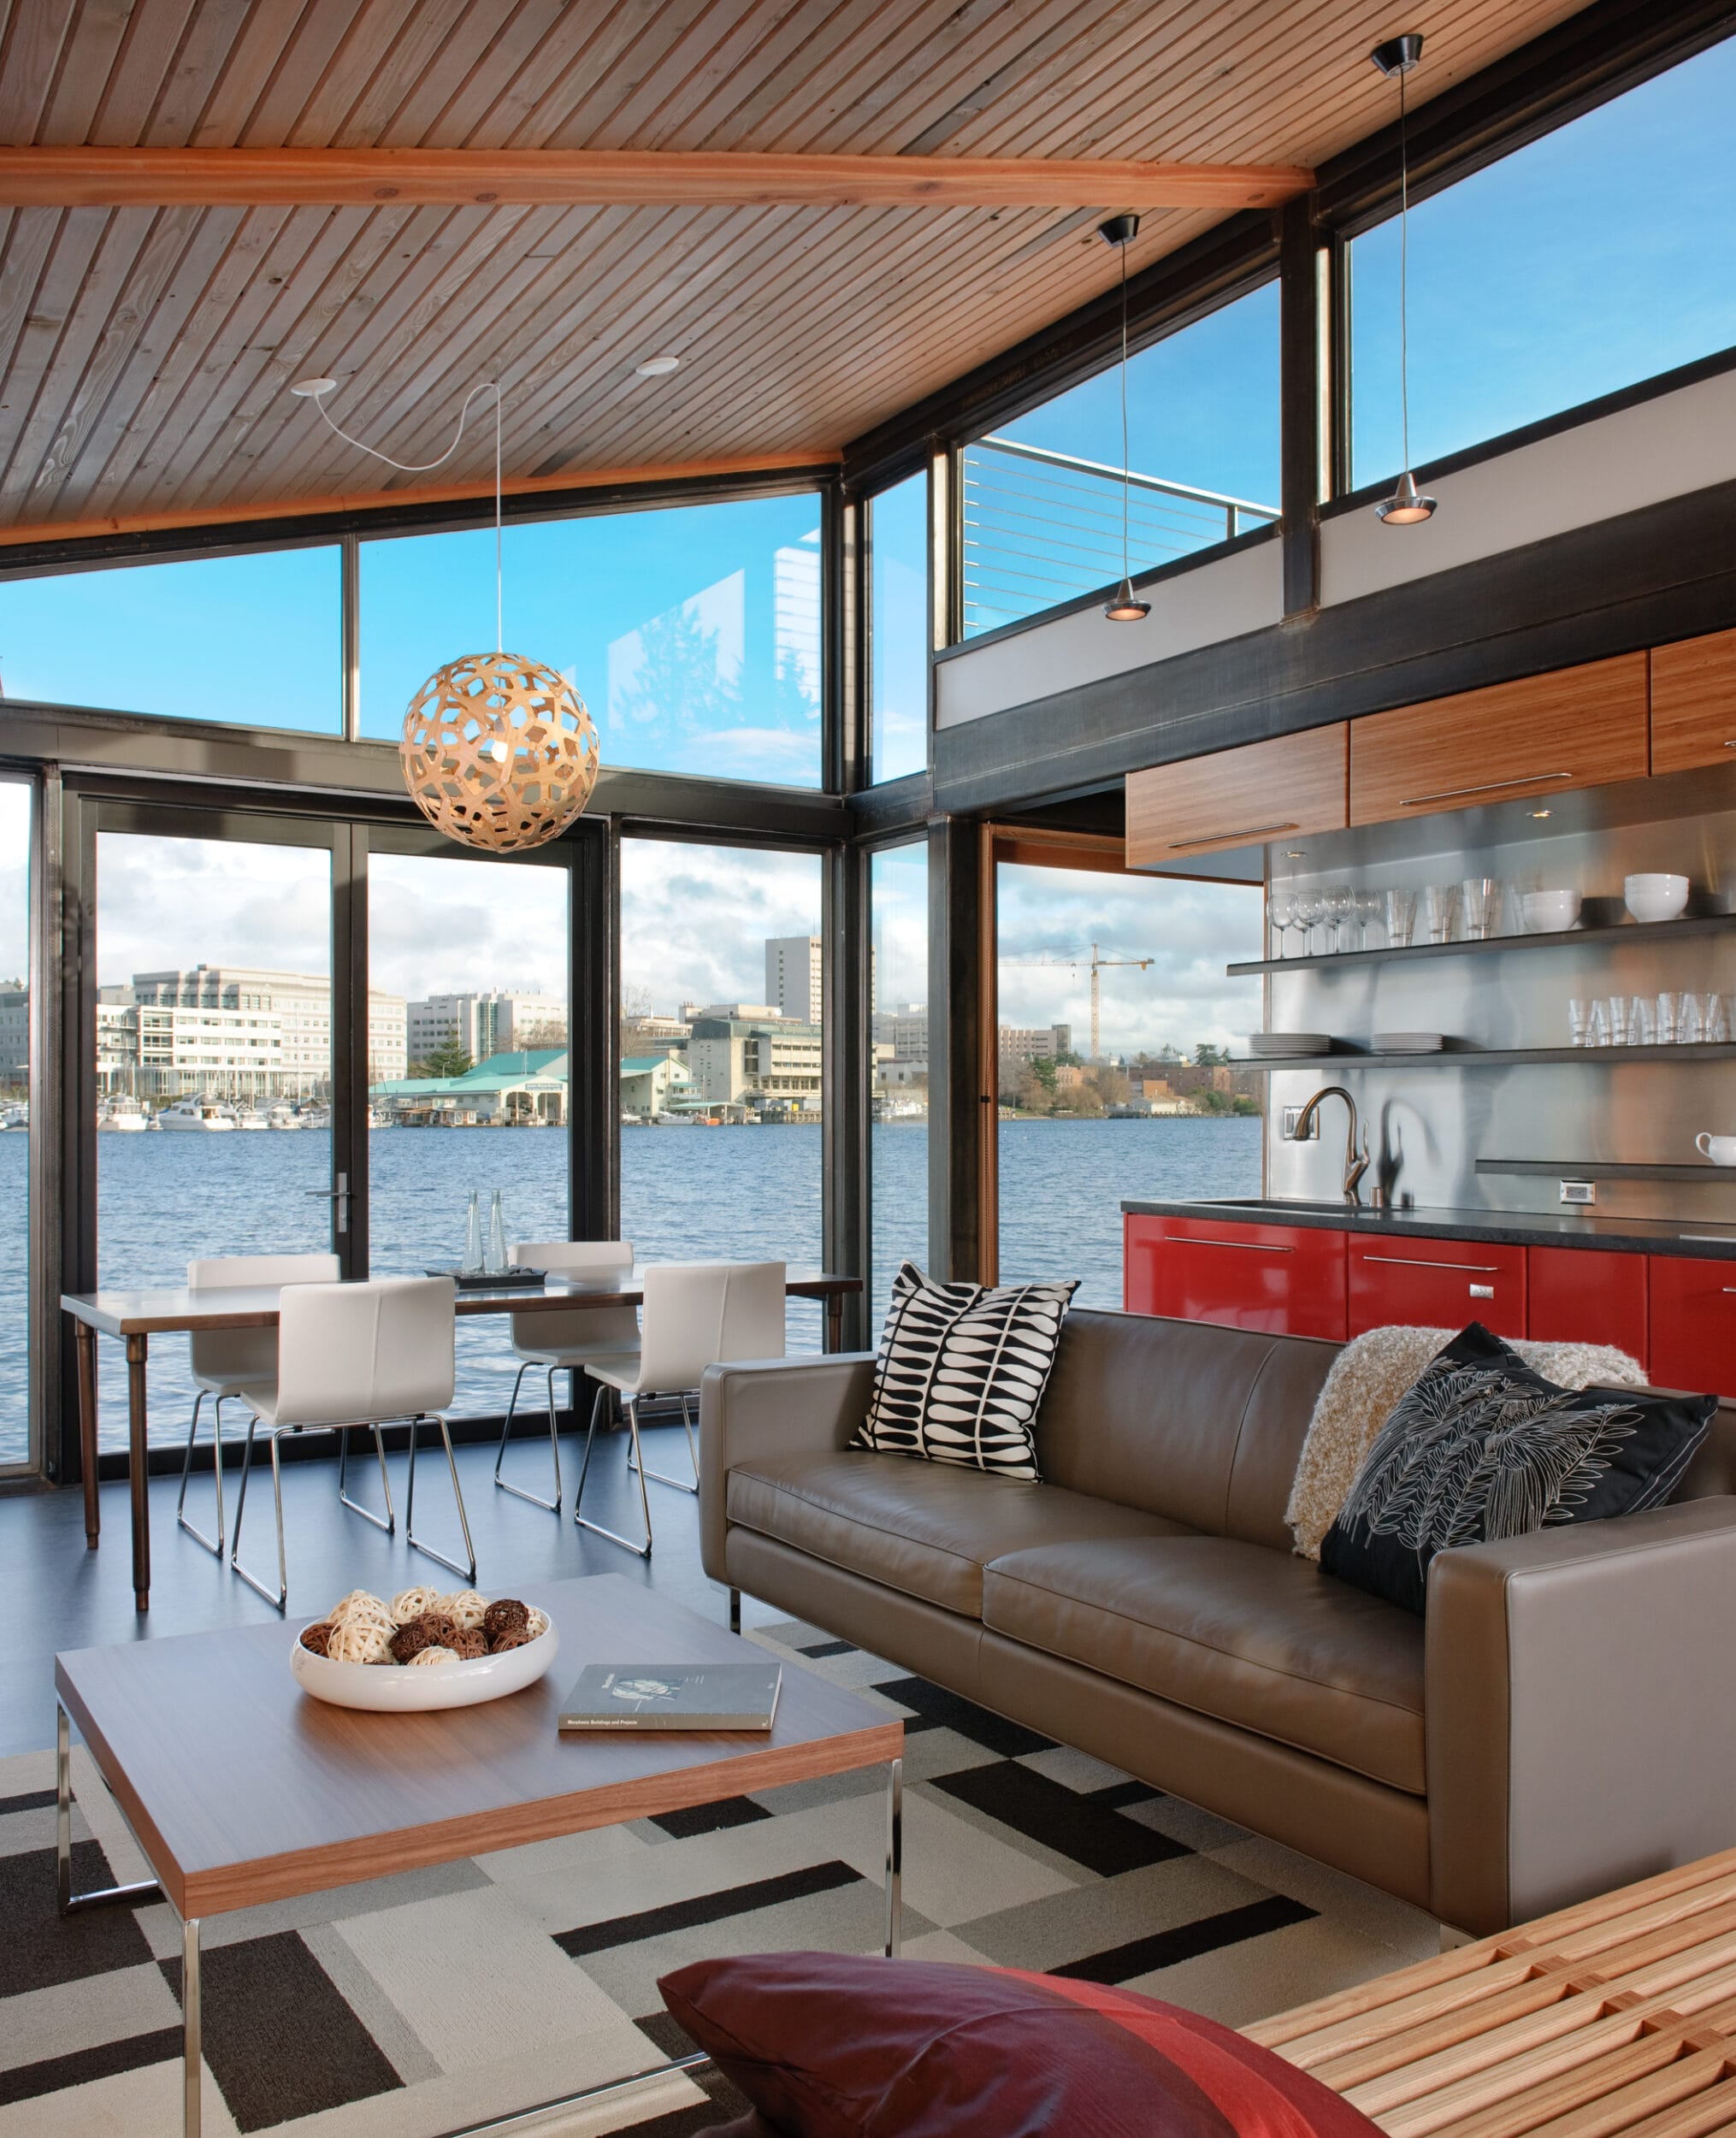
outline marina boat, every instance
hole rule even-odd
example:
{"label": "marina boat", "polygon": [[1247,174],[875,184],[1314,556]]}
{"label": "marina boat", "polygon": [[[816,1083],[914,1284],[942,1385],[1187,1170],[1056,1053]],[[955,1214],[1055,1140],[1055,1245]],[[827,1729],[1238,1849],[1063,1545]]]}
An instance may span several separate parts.
{"label": "marina boat", "polygon": [[235,1110],[234,1125],[239,1130],[263,1131],[269,1126],[268,1116],[255,1105],[246,1104]]}
{"label": "marina boat", "polygon": [[298,1116],[298,1125],[304,1128],[318,1130],[329,1128],[331,1124],[330,1107],[322,1105],[315,1105],[302,1108]]}
{"label": "marina boat", "polygon": [[166,1131],[189,1132],[222,1132],[233,1131],[237,1124],[232,1109],[208,1098],[187,1097],[159,1112],[156,1125]]}
{"label": "marina boat", "polygon": [[15,1130],[27,1130],[29,1123],[28,1102],[9,1106],[0,1111],[0,1131]]}
{"label": "marina boat", "polygon": [[104,1101],[98,1108],[97,1125],[99,1132],[144,1132],[150,1125],[149,1115],[138,1098],[127,1095],[117,1095]]}
{"label": "marina boat", "polygon": [[290,1106],[283,1101],[271,1106],[266,1119],[266,1125],[269,1130],[281,1131],[298,1131],[302,1125],[302,1122]]}

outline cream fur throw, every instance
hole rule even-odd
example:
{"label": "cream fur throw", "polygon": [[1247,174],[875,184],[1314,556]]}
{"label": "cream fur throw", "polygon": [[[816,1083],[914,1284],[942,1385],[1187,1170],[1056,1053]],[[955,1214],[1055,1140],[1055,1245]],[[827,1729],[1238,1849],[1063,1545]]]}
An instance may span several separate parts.
{"label": "cream fur throw", "polygon": [[[1286,1512],[1299,1555],[1318,1562],[1322,1542],[1349,1494],[1365,1454],[1396,1404],[1456,1331],[1391,1325],[1376,1329],[1349,1341],[1332,1366],[1319,1396],[1302,1450]],[[1592,1385],[1645,1386],[1646,1376],[1637,1361],[1614,1346],[1506,1339],[1526,1363],[1554,1382],[1578,1390]]]}

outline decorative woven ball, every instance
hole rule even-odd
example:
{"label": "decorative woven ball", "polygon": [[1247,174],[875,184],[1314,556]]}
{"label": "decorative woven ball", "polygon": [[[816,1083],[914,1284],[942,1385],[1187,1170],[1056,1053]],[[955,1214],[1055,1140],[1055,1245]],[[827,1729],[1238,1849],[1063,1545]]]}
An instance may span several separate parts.
{"label": "decorative woven ball", "polygon": [[310,1652],[322,1657],[328,1654],[333,1627],[328,1622],[322,1621],[305,1627],[299,1636],[301,1645]]}
{"label": "decorative woven ball", "polygon": [[460,1629],[481,1627],[489,1601],[473,1589],[440,1596],[433,1607]]}
{"label": "decorative woven ball", "polygon": [[494,853],[536,848],[556,837],[582,811],[596,780],[600,754],[599,737],[582,699],[559,672],[518,655],[502,652],[464,656],[435,670],[419,691],[405,714],[399,753],[407,789],[421,811],[444,835],[462,843]]}
{"label": "decorative woven ball", "polygon": [[411,1667],[426,1666],[438,1667],[455,1663],[459,1659],[452,1650],[440,1645],[434,1645],[424,1648],[410,1659]]}
{"label": "decorative woven ball", "polygon": [[390,1615],[398,1626],[404,1627],[438,1609],[444,1601],[441,1592],[428,1586],[419,1586],[399,1592],[392,1598],[389,1606]]}
{"label": "decorative woven ball", "polygon": [[400,1627],[391,1636],[390,1647],[393,1657],[399,1664],[407,1664],[423,1649],[438,1644],[426,1620],[419,1619]]}
{"label": "decorative woven ball", "polygon": [[478,1628],[462,1628],[453,1634],[447,1645],[460,1660],[479,1659],[489,1653],[487,1636]]}
{"label": "decorative woven ball", "polygon": [[495,1654],[505,1653],[519,1647],[529,1645],[533,1638],[527,1627],[513,1625],[493,1637],[489,1652]]}
{"label": "decorative woven ball", "polygon": [[500,1598],[489,1604],[483,1621],[483,1628],[493,1641],[507,1630],[523,1630],[528,1625],[528,1608],[523,1601],[514,1598]]}

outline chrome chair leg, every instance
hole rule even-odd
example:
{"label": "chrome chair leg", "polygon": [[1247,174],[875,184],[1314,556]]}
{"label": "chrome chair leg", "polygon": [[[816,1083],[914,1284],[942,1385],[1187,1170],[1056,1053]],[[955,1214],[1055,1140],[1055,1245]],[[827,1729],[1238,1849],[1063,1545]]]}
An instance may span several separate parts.
{"label": "chrome chair leg", "polygon": [[[682,1424],[686,1432],[693,1472],[692,1480],[680,1479],[662,1473],[646,1471],[641,1472],[641,1482],[644,1477],[696,1496],[699,1491],[698,1455],[689,1415],[688,1393],[683,1391],[680,1395]],[[636,1469],[641,1466],[635,1460],[629,1467]],[[637,1455],[636,1435],[634,1452]]]}
{"label": "chrome chair leg", "polygon": [[348,1496],[345,1487],[350,1434],[356,1427],[346,1426],[338,1428],[340,1441],[339,1496],[340,1503],[390,1536],[395,1533],[395,1523],[380,1423],[375,1422],[372,1426],[386,1509],[384,1518]]}
{"label": "chrome chair leg", "polygon": [[186,1518],[184,1509],[189,1484],[191,1459],[195,1446],[199,1415],[205,1391],[203,1388],[197,1393],[186,1450],[176,1510],[176,1523],[221,1561],[226,1548],[222,1458],[221,1396],[216,1397],[214,1413],[214,1468],[216,1510],[216,1534],[214,1541]]}
{"label": "chrome chair leg", "polygon": [[[584,1517],[582,1512],[582,1495],[591,1459],[599,1414],[607,1389],[599,1382],[593,1407],[584,1456],[575,1499],[574,1519],[577,1525],[650,1560],[652,1550],[652,1523],[641,1460],[637,1462],[646,1534],[642,1543],[616,1533]],[[626,1398],[632,1457],[640,1457],[637,1397]]]}
{"label": "chrome chair leg", "polygon": [[406,1509],[406,1544],[475,1586],[477,1568],[475,1549],[464,1506],[449,1429],[444,1415],[435,1415],[433,1421],[440,1426],[469,1564],[462,1564],[414,1537],[413,1510],[417,1446],[420,1426],[428,1420],[422,1416],[410,1420],[409,1474]]}
{"label": "chrome chair leg", "polygon": [[269,1444],[273,1476],[280,1580],[275,1594],[239,1562],[239,1553],[241,1529],[258,1416],[254,1413],[250,1418],[230,1558],[231,1570],[281,1614],[286,1611],[286,1562],[281,1492],[280,1461],[278,1443],[281,1432],[297,1430],[292,1427],[276,1428],[269,1434]]}
{"label": "chrome chair leg", "polygon": [[502,1432],[494,1472],[495,1485],[527,1502],[559,1515],[564,1494],[559,1458],[558,1417],[553,1389],[554,1367],[547,1369],[547,1409],[554,1481],[554,1497],[546,1498],[505,1479],[500,1473],[522,1379],[533,1361],[526,1361],[518,1370]]}

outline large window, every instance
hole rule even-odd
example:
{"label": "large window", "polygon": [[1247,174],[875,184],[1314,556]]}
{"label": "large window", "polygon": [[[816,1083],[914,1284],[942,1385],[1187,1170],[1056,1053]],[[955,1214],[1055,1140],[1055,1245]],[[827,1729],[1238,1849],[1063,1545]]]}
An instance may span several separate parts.
{"label": "large window", "polygon": [[[814,787],[821,781],[821,562],[818,499],[805,494],[517,524],[504,533],[504,634],[509,648],[566,673],[596,721],[605,764]],[[361,547],[361,692],[363,734],[395,739],[410,700],[432,670],[463,654],[495,647],[494,534],[493,529],[366,541]]]}
{"label": "large window", "polygon": [[[822,1256],[821,862],[813,855],[628,838],[621,857],[621,1229],[641,1261],[759,1258],[818,1268]],[[791,1350],[821,1349],[820,1309],[793,1301],[787,1326]]]}
{"label": "large window", "polygon": [[[1410,457],[1418,466],[1736,344],[1736,168],[1727,151],[1729,113],[1736,97],[1736,41],[1704,52],[1413,207],[1409,231]],[[1399,224],[1396,216],[1356,239],[1349,248],[1351,301],[1352,477],[1355,487],[1387,481],[1402,468],[1398,333]]]}
{"label": "large window", "polygon": [[872,1229],[871,1338],[876,1338],[884,1318],[893,1276],[905,1259],[928,1267],[929,1034],[928,1016],[928,879],[926,842],[920,841],[876,853],[871,858],[871,895],[872,953],[872,1081],[871,1161]]}
{"label": "large window", "polygon": [[0,582],[0,664],[5,697],[156,715],[337,734],[341,729],[341,607],[340,549],[334,546],[108,568]]}
{"label": "large window", "polygon": [[[326,848],[105,830],[97,839],[97,1279],[103,1288],[177,1285],[192,1257],[326,1250],[331,1245],[331,859]],[[150,1438],[171,1442],[185,1435],[193,1399],[185,1341],[161,1338],[151,1347]],[[119,1345],[99,1344],[101,1446],[125,1447],[127,1415]]]}
{"label": "large window", "polygon": [[[469,1196],[475,1192],[485,1227],[493,1193],[500,1193],[507,1243],[570,1237],[566,1125],[568,1091],[568,876],[564,865],[374,851],[369,861],[369,1252],[372,1275],[411,1275],[460,1264],[465,1249]],[[474,1415],[505,1412],[518,1362],[507,1345],[505,1320],[487,1315],[458,1321],[456,1412]]]}
{"label": "large window", "polygon": [[1227,1066],[1226,1055],[1247,1055],[1247,1035],[1261,1025],[1260,982],[1225,978],[1225,963],[1263,954],[1261,888],[1001,862],[997,867],[1000,1266],[1001,1280],[1079,1278],[1078,1304],[1117,1308],[1122,1303],[1122,1198],[1131,1196],[1185,1198],[1258,1195],[1262,1169],[1261,1084],[1255,1073]]}
{"label": "large window", "polygon": [[19,782],[0,782],[0,1471],[27,1465],[31,1458],[30,1406],[30,1298],[28,1136],[29,1003],[28,1000],[29,866],[31,847],[31,788]]}
{"label": "large window", "polygon": [[[1275,281],[1229,304],[1134,356],[1128,369],[1129,555],[1134,576],[1278,518],[1280,492],[1278,295]],[[970,446],[964,457],[964,632],[967,638],[1114,584],[1122,575],[1122,440],[1119,369],[1102,373]]]}
{"label": "large window", "polygon": [[927,693],[930,640],[928,533],[929,480],[924,470],[871,499],[867,508],[870,573],[870,712],[873,781],[877,782],[924,770],[927,763]]}

